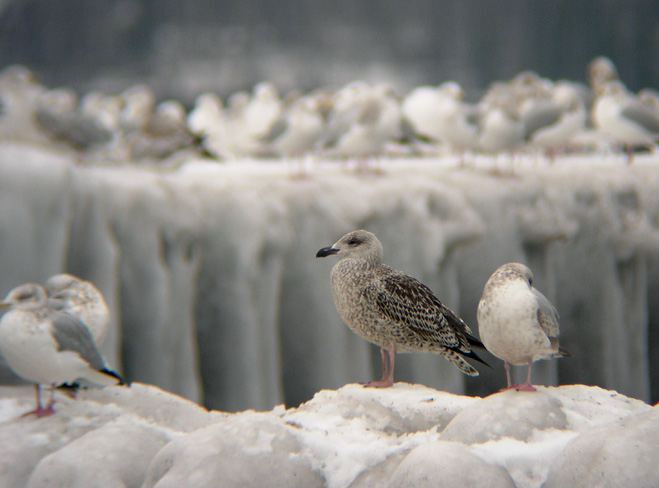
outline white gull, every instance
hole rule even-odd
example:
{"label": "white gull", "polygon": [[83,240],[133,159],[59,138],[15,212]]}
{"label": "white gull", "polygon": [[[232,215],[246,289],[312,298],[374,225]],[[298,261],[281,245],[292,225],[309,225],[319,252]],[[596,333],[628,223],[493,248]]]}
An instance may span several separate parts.
{"label": "white gull", "polygon": [[597,95],[592,111],[593,121],[597,129],[610,138],[624,147],[628,155],[628,162],[631,163],[633,158],[633,151],[636,146],[643,146],[654,150],[659,139],[659,113],[647,105],[642,103],[619,82],[610,82],[602,87]]}
{"label": "white gull", "polygon": [[[80,378],[100,386],[123,384],[121,377],[109,368],[99,351],[87,326],[71,315],[53,310],[49,307],[46,290],[39,284],[25,284],[13,289],[1,303],[0,307],[9,308],[0,321],[0,351],[11,369],[19,376],[35,384],[37,399],[36,409],[24,415],[32,414],[40,417],[54,413],[54,388],[65,383],[73,383]],[[45,407],[41,404],[40,393],[41,385],[48,385],[52,387],[50,399]]]}
{"label": "white gull", "polygon": [[[498,268],[487,281],[477,311],[479,334],[484,345],[493,355],[503,360],[507,377],[507,388],[515,388],[519,391],[536,391],[530,382],[532,363],[538,360],[571,355],[559,345],[559,333],[558,312],[548,299],[533,287],[533,275],[528,267],[519,263],[508,263]],[[517,365],[528,364],[527,378],[525,383],[520,385],[511,385],[510,372],[510,364]]]}
{"label": "white gull", "polygon": [[66,273],[50,276],[44,285],[49,297],[49,305],[61,312],[67,313],[78,319],[88,327],[98,347],[102,346],[108,335],[111,323],[111,315],[110,310],[100,290],[91,282]]}

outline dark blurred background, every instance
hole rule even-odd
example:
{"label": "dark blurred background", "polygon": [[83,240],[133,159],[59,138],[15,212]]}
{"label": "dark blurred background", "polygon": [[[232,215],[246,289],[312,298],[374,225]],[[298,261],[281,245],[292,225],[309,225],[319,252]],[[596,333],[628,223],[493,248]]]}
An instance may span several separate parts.
{"label": "dark blurred background", "polygon": [[174,97],[188,103],[203,91],[214,91],[224,96],[264,80],[271,80],[283,91],[295,88],[305,91],[322,86],[338,86],[353,80],[388,81],[401,93],[421,84],[434,84],[451,79],[460,82],[473,99],[493,80],[508,79],[523,70],[533,70],[548,78],[585,81],[585,66],[594,56],[607,55],[617,64],[622,78],[631,90],[659,86],[659,2],[655,0],[562,0],[540,1],[502,0],[249,0],[227,1],[133,0],[0,0],[0,68],[19,62],[36,71],[47,86],[69,86],[81,91],[99,89],[112,94],[138,82],[148,83],[161,98]]}

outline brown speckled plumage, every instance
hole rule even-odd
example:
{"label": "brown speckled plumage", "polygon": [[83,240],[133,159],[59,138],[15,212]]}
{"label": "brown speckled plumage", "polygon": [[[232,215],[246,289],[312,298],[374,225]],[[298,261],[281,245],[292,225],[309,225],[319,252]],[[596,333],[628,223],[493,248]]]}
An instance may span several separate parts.
{"label": "brown speckled plumage", "polygon": [[[388,352],[393,362],[396,352],[430,352],[440,354],[467,375],[475,376],[479,374],[463,357],[467,357],[482,362],[470,346],[483,346],[472,334],[466,323],[445,306],[440,301],[426,285],[411,277],[382,263],[382,245],[375,235],[362,229],[347,234],[332,246],[318,251],[317,258],[337,254],[341,259],[333,268],[331,274],[332,293],[337,310],[341,317],[354,332]],[[393,365],[390,378],[393,382]],[[383,368],[387,372],[387,365],[383,363]]]}

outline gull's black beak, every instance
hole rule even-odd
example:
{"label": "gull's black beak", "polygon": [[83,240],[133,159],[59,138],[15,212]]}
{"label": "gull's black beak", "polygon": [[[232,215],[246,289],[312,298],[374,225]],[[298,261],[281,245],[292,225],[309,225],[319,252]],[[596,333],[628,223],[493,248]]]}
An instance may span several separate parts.
{"label": "gull's black beak", "polygon": [[325,257],[339,253],[339,249],[334,248],[330,246],[331,247],[326,247],[319,250],[316,255],[316,258],[320,258]]}

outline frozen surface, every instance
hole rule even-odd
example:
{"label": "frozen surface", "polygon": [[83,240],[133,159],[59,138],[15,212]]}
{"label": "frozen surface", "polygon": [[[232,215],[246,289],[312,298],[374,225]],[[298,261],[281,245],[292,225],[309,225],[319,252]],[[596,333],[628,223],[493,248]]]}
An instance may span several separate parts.
{"label": "frozen surface", "polygon": [[7,488],[72,487],[180,488],[241,487],[408,487],[575,487],[654,486],[659,472],[659,420],[657,408],[609,390],[578,385],[543,388],[531,393],[508,391],[483,398],[456,395],[417,385],[398,383],[392,388],[377,390],[351,384],[337,390],[323,390],[298,408],[276,407],[269,411],[211,412],[177,396],[145,384],[85,391],[75,400],[57,393],[56,414],[46,418],[20,417],[33,403],[31,388],[5,388],[0,403],[0,486]]}
{"label": "frozen surface", "polygon": [[56,414],[39,419],[20,415],[33,408],[34,400],[32,387],[4,388],[0,408],[0,487],[90,487],[140,486],[153,456],[168,442],[186,432],[196,430],[209,422],[210,414],[200,406],[151,386],[135,383],[130,388],[120,387],[80,392],[76,400],[57,392]]}
{"label": "frozen surface", "polygon": [[[472,165],[461,167],[455,158],[382,160],[377,171],[358,172],[338,162],[310,162],[306,179],[292,179],[290,166],[280,161],[237,161],[229,164],[192,159],[177,170],[131,167],[82,167],[58,152],[25,145],[0,144],[0,291],[66,271],[93,281],[104,294],[113,313],[114,328],[103,349],[109,361],[130,380],[149,383],[217,409],[236,411],[251,408],[267,410],[282,402],[291,407],[309,399],[318,390],[379,377],[379,353],[355,335],[340,321],[332,302],[328,278],[332,262],[314,259],[315,252],[350,230],[364,227],[376,233],[384,245],[385,262],[422,280],[477,332],[475,312],[485,281],[500,264],[514,260],[528,264],[535,274],[535,284],[558,308],[561,318],[561,344],[574,354],[572,358],[535,364],[532,379],[536,384],[589,384],[614,389],[631,397],[656,401],[659,381],[658,338],[659,234],[659,161],[655,155],[639,156],[628,166],[621,155],[564,156],[552,164],[532,158],[516,161],[514,174],[507,174],[511,163],[504,156],[497,161],[479,156]],[[453,393],[490,394],[505,384],[502,363],[484,352],[493,369],[482,367],[479,379],[466,378],[438,356],[402,354],[397,362],[397,380],[419,383]]]}

